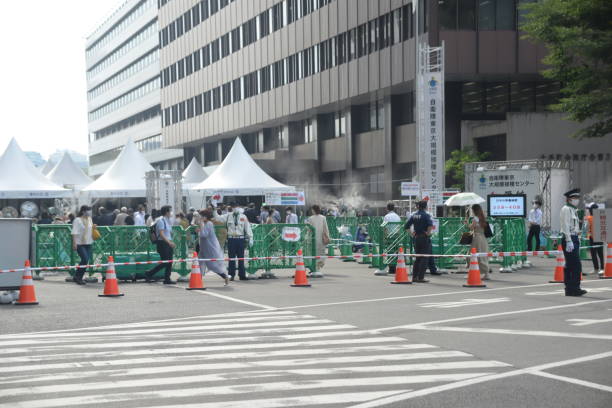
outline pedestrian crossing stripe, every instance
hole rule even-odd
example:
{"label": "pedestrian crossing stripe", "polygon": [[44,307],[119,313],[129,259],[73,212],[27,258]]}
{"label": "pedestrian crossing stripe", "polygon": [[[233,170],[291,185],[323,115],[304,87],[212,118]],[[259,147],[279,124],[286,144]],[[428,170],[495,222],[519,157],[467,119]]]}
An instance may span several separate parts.
{"label": "pedestrian crossing stripe", "polygon": [[206,408],[313,406],[320,405],[361,403],[437,384],[471,379],[505,370],[509,365],[500,361],[479,360],[462,351],[441,349],[435,345],[412,343],[402,337],[385,336],[334,321],[288,311],[266,311],[254,313],[235,313],[224,318],[216,316],[114,325],[92,328],[0,336],[0,385],[0,402],[14,408],[41,408],[103,405],[109,407],[125,405]]}

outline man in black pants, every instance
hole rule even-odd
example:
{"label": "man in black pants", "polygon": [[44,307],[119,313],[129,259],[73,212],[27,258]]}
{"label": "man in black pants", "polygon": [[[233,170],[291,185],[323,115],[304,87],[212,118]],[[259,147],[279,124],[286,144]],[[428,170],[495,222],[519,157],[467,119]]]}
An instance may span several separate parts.
{"label": "man in black pants", "polygon": [[[165,261],[169,261],[173,259],[173,250],[176,246],[172,240],[172,228],[173,224],[172,217],[172,206],[163,206],[161,209],[161,216],[155,223],[155,227],[157,239],[156,246],[161,260]],[[151,270],[145,273],[145,280],[148,282],[154,281],[154,275],[160,270],[165,269],[164,284],[175,284],[176,282],[171,280],[172,262],[160,263]]]}
{"label": "man in black pants", "polygon": [[535,247],[535,251],[540,251],[540,234],[542,221],[542,217],[541,202],[537,200],[533,202],[533,206],[532,210],[530,210],[528,218],[529,226],[529,231],[527,241],[527,250],[530,251],[532,250],[532,246],[533,238],[535,237],[536,244]]}
{"label": "man in black pants", "polygon": [[[432,254],[432,245],[430,237],[433,226],[433,222],[430,215],[425,211],[427,207],[427,201],[420,201],[417,205],[418,211],[411,215],[405,226],[406,229],[413,227],[414,231],[413,235],[415,246],[414,244],[416,254]],[[417,257],[413,266],[413,281],[419,283],[427,283],[428,281],[424,279],[425,270],[426,270],[429,264],[429,259],[426,257]]]}

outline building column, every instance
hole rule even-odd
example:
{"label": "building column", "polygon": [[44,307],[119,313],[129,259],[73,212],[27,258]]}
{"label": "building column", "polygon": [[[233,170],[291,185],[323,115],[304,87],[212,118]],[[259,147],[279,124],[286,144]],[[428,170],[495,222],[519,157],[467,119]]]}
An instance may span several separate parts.
{"label": "building column", "polygon": [[392,107],[392,100],[391,96],[386,96],[383,100],[383,105],[384,109],[383,116],[384,128],[383,132],[384,140],[384,200],[392,200],[394,193],[394,183],[390,182],[393,178],[393,132]]}
{"label": "building column", "polygon": [[345,129],[346,147],[345,165],[346,184],[354,182],[353,177],[353,142],[352,119],[352,110],[350,106],[349,108],[343,111],[345,116]]}

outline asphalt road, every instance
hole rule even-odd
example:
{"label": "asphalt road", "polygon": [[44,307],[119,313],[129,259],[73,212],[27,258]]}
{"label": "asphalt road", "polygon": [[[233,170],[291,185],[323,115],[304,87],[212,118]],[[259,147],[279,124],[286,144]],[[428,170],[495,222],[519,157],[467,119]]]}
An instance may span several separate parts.
{"label": "asphalt road", "polygon": [[391,285],[392,276],[376,276],[366,265],[328,260],[324,278],[311,280],[312,288],[290,288],[292,270],[279,271],[277,280],[234,282],[227,288],[216,274],[205,276],[206,292],[187,292],[183,283],[175,286],[139,283],[120,283],[124,298],[99,298],[102,282],[81,287],[63,281],[63,275],[49,276],[35,285],[40,306],[0,306],[0,407],[209,407],[213,408],[307,406],[352,407],[612,407],[612,281],[586,275],[582,286],[590,292],[582,298],[564,297],[562,285],[546,283],[553,276],[554,260],[534,258],[535,267],[510,274],[494,273],[486,288],[464,288],[465,274],[434,276],[429,284]]}

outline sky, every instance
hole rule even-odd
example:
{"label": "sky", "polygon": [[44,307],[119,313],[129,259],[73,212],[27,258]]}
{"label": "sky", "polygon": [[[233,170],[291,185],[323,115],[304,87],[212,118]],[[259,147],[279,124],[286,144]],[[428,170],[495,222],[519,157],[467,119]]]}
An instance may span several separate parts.
{"label": "sky", "polygon": [[40,152],[45,158],[58,149],[70,149],[86,154],[88,145],[85,64],[85,40],[124,0],[18,0],[14,1],[2,1],[2,12],[0,16],[0,55],[2,59],[0,66],[0,119],[3,125],[0,131],[0,156],[14,136],[23,150]]}

